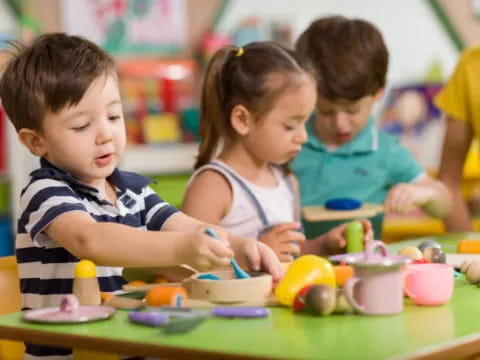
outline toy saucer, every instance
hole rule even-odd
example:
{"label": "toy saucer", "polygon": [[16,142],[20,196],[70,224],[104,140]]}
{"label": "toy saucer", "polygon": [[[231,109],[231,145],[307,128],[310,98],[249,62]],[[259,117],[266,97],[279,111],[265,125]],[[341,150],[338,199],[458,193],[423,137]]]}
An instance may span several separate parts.
{"label": "toy saucer", "polygon": [[23,319],[27,321],[39,323],[52,323],[56,324],[63,323],[82,323],[102,320],[107,319],[114,315],[116,311],[113,307],[103,306],[95,306],[79,305],[77,298],[73,295],[67,295],[62,298],[60,307],[46,308],[30,310],[23,313]]}
{"label": "toy saucer", "polygon": [[405,256],[396,254],[390,255],[384,243],[378,240],[374,240],[367,243],[366,247],[364,252],[349,253],[331,256],[328,258],[334,262],[343,262],[353,266],[354,268],[371,269],[396,268],[404,266],[412,260]]}
{"label": "toy saucer", "polygon": [[358,252],[356,253],[348,253],[333,255],[334,256],[329,256],[329,260],[332,262],[337,263],[344,263],[351,264],[363,259],[365,255],[363,252]]}

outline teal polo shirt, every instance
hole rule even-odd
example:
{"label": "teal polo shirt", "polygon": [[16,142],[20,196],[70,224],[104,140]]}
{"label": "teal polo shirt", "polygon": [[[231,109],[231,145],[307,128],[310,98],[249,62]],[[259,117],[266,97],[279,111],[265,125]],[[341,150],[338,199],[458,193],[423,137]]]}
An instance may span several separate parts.
{"label": "teal polo shirt", "polygon": [[[298,179],[300,190],[301,205],[324,205],[327,200],[334,198],[354,198],[364,202],[380,204],[384,202],[390,188],[399,183],[406,183],[414,181],[417,177],[425,172],[408,149],[401,145],[398,138],[377,129],[371,117],[364,129],[351,141],[334,150],[329,150],[315,134],[312,126],[314,117],[307,124],[308,139],[291,165],[293,171]],[[313,238],[326,232],[346,220],[313,223],[304,221],[304,225],[307,238]],[[380,239],[383,219],[383,213],[371,219],[376,239]]]}

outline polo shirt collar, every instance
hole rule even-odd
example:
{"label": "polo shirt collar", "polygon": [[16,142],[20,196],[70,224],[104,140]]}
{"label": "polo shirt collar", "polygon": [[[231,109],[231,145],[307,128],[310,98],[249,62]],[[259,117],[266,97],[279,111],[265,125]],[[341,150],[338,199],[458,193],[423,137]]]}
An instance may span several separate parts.
{"label": "polo shirt collar", "polygon": [[366,153],[376,151],[378,147],[378,130],[375,125],[373,117],[370,117],[366,125],[353,140],[341,146],[334,150],[330,150],[316,135],[313,128],[314,117],[313,116],[307,124],[307,129],[308,139],[306,145],[322,151],[334,154],[346,155],[358,153]]}
{"label": "polo shirt collar", "polygon": [[[83,183],[70,174],[58,168],[52,164],[46,159],[42,157],[40,160],[41,167],[30,174],[33,178],[51,178],[67,182],[71,187],[78,191],[96,194],[99,193],[98,189]],[[122,171],[117,168],[116,167],[112,174],[107,179],[122,192],[124,192],[128,189],[136,193],[141,193],[143,188],[154,181],[149,178],[132,172]]]}

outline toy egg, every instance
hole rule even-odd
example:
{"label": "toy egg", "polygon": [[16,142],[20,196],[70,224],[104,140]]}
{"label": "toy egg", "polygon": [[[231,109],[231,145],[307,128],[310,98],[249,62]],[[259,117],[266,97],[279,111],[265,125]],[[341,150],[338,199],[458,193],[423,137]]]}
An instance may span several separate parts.
{"label": "toy egg", "polygon": [[461,273],[466,273],[467,270],[469,265],[470,265],[470,261],[465,260],[465,261],[462,262],[460,269]]}
{"label": "toy egg", "polygon": [[306,307],[305,309],[315,315],[321,316],[325,315],[329,315],[335,309],[336,301],[336,289],[327,285],[321,284],[319,285],[315,285],[309,288],[306,294],[305,299]]}
{"label": "toy egg", "polygon": [[446,256],[444,252],[440,249],[435,247],[426,247],[423,253],[424,258],[430,262],[435,263],[446,263]]}
{"label": "toy egg", "polygon": [[418,245],[418,249],[423,253],[425,250],[425,249],[430,247],[435,248],[441,249],[441,245],[437,242],[434,240],[426,240],[424,241]]}
{"label": "toy egg", "polygon": [[410,258],[413,260],[418,260],[422,258],[423,256],[422,252],[416,247],[410,246],[402,249],[397,253],[400,255],[402,255]]}
{"label": "toy egg", "polygon": [[344,289],[338,288],[336,290],[336,301],[335,306],[334,313],[344,313],[348,312],[352,310],[352,308],[350,304],[347,299]]}
{"label": "toy egg", "polygon": [[479,283],[480,281],[480,260],[474,260],[469,264],[467,269],[465,275],[468,281],[474,284]]}

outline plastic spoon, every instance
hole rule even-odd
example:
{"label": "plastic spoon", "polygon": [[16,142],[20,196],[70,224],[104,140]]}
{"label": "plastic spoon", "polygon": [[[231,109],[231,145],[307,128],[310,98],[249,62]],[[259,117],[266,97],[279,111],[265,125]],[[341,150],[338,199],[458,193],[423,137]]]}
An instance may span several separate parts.
{"label": "plastic spoon", "polygon": [[[233,268],[236,278],[241,279],[247,279],[251,276],[242,269],[240,267],[234,258],[230,258],[230,262]],[[206,234],[218,240],[218,237],[214,230],[210,228],[206,228],[204,231]]]}

